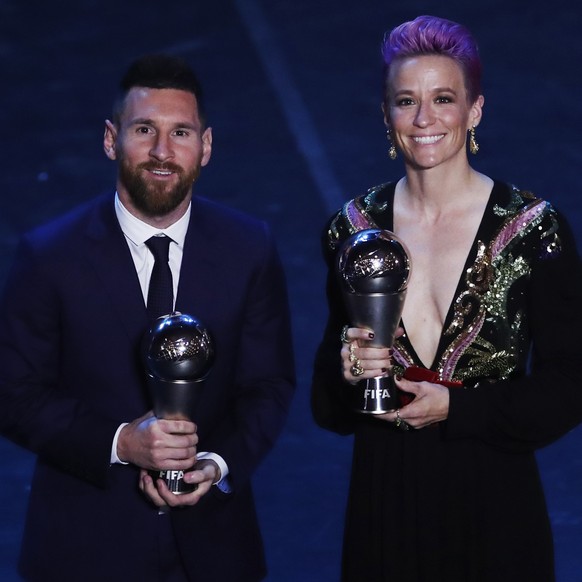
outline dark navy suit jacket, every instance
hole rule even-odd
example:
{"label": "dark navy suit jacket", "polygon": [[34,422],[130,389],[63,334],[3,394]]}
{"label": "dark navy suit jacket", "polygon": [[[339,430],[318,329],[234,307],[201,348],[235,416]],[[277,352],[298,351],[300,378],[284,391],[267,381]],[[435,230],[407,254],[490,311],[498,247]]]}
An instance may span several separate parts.
{"label": "dark navy suit jacket", "polygon": [[[160,532],[158,511],[138,489],[138,469],[130,465],[109,465],[112,440],[119,423],[133,420],[152,408],[144,377],[140,345],[148,324],[142,293],[126,241],[115,216],[113,196],[109,194],[24,237],[6,285],[0,309],[0,432],[37,455],[20,563],[22,573],[34,580],[84,581],[157,580],[156,537]],[[197,506],[171,511],[170,517],[180,551],[192,580],[253,581],[264,577],[265,565],[250,483],[252,472],[272,446],[285,420],[295,384],[287,298],[283,274],[271,236],[264,223],[195,196],[183,255],[176,310],[199,317],[211,331],[216,345],[216,360],[196,412],[200,449],[220,454],[228,464],[233,493],[225,496],[214,488]]]}

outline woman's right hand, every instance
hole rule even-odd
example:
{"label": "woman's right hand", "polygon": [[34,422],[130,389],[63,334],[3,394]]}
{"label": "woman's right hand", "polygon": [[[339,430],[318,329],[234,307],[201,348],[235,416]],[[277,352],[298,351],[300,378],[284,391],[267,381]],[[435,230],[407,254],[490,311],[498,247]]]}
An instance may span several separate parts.
{"label": "woman's right hand", "polygon": [[345,380],[350,383],[355,385],[359,380],[389,375],[392,366],[391,357],[391,348],[371,347],[367,344],[375,337],[371,330],[362,328],[348,327],[342,334],[342,344],[341,355],[343,374]]}

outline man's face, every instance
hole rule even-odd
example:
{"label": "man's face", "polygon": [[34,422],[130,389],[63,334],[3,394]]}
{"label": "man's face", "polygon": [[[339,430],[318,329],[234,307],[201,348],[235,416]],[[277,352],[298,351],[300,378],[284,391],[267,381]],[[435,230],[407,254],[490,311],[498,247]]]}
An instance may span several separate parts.
{"label": "man's face", "polygon": [[193,184],[200,172],[201,167],[206,165],[210,159],[212,139],[211,128],[203,130],[195,96],[187,91],[172,89],[154,89],[137,87],[130,90],[125,100],[118,124],[106,123],[104,146],[107,156],[120,162],[117,187],[121,202],[139,218],[159,218],[185,211],[191,198]]}

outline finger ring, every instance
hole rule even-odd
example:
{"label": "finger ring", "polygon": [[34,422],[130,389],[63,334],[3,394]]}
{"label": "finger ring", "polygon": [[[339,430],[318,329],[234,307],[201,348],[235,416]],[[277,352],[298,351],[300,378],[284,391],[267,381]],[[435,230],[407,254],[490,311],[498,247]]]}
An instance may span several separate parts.
{"label": "finger ring", "polygon": [[364,372],[364,370],[362,366],[361,367],[361,362],[356,358],[354,364],[350,369],[351,374],[356,377],[361,376]]}
{"label": "finger ring", "polygon": [[398,408],[396,411],[396,417],[395,424],[396,428],[398,428],[402,430],[407,430],[409,429],[409,425],[400,417],[400,412]]}
{"label": "finger ring", "polygon": [[355,354],[355,344],[352,342],[349,347],[349,353],[350,351],[349,358],[350,362],[353,362],[351,363],[358,361],[358,359]]}
{"label": "finger ring", "polygon": [[347,332],[349,328],[349,325],[344,325],[342,328],[340,335],[340,340],[341,338],[342,343],[350,343],[350,341],[347,336]]}

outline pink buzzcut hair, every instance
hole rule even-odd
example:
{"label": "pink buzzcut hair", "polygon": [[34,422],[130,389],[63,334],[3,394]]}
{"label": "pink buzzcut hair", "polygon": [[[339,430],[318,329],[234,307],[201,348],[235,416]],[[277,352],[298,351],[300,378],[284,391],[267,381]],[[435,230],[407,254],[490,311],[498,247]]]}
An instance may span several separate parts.
{"label": "pink buzzcut hair", "polygon": [[398,59],[412,56],[425,55],[440,55],[449,57],[459,64],[464,74],[465,84],[469,101],[473,103],[481,93],[481,81],[482,67],[477,44],[469,30],[464,26],[455,22],[434,16],[423,15],[400,25],[385,34],[381,48],[384,64],[384,91],[387,96],[387,80],[391,64]]}

